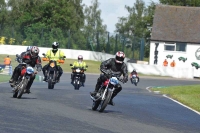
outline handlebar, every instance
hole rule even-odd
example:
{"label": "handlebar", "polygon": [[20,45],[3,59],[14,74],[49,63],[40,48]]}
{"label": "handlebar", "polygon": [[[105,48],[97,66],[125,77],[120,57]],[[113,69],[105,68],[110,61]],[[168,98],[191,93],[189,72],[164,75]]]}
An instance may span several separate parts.
{"label": "handlebar", "polygon": [[[116,77],[120,82],[125,83],[123,79],[118,76],[115,75],[117,74],[114,74],[111,70],[107,70],[107,71],[104,69],[100,69],[102,73],[103,73],[110,78],[112,77]],[[106,72],[109,71],[111,72]]]}

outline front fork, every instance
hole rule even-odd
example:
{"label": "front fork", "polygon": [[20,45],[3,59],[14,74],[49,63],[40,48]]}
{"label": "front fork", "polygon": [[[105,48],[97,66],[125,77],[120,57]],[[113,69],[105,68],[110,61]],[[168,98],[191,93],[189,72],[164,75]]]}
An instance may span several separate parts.
{"label": "front fork", "polygon": [[102,96],[102,100],[105,100],[106,96],[106,93],[109,91],[111,91],[111,95],[112,95],[115,89],[115,87],[113,87],[113,89],[108,88],[108,86],[107,86],[104,91],[103,95]]}

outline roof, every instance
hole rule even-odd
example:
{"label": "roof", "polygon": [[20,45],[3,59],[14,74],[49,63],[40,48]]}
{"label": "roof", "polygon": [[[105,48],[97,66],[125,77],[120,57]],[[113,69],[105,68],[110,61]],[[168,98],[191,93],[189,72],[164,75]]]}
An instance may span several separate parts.
{"label": "roof", "polygon": [[196,43],[200,43],[200,7],[194,7],[176,6],[160,5],[156,5],[156,6],[153,23],[151,38],[151,40],[158,41],[166,41],[179,42]]}

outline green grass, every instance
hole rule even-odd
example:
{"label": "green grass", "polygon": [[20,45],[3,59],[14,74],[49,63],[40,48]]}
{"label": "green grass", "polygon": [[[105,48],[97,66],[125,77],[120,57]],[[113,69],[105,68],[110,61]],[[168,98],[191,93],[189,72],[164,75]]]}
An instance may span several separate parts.
{"label": "green grass", "polygon": [[8,82],[11,76],[10,75],[6,75],[0,74],[0,82]]}
{"label": "green grass", "polygon": [[[100,73],[99,69],[100,65],[101,62],[98,61],[84,60],[88,66],[88,68],[86,72],[87,74],[87,72],[90,73]],[[66,59],[64,64],[61,64],[61,68],[62,67],[64,72],[71,72],[71,69],[70,64],[73,64],[74,61],[78,61],[75,59],[67,59],[69,58]],[[12,61],[11,62],[11,63],[13,67],[13,70],[18,64],[19,63],[15,61],[15,57],[17,56],[13,55],[9,55]],[[3,64],[4,60],[4,58],[8,55],[2,54],[0,54],[0,64]],[[42,61],[42,66],[46,65],[48,62],[44,61]]]}
{"label": "green grass", "polygon": [[166,94],[170,97],[190,107],[198,111],[200,111],[200,85],[189,85],[187,86],[175,86],[171,87],[157,88],[153,88],[150,90],[156,91],[160,91],[161,94]]}

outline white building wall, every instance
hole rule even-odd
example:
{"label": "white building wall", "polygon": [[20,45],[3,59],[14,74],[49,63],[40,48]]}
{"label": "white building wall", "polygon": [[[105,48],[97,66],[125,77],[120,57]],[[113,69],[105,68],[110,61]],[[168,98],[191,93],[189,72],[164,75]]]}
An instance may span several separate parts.
{"label": "white building wall", "polygon": [[[164,42],[159,42],[159,45],[157,49],[159,51],[158,54],[158,60],[157,65],[162,66],[163,66],[163,62],[166,58],[168,62],[168,65],[170,65],[170,64],[174,59],[176,63],[176,67],[187,68],[192,68],[191,64],[192,62],[196,62],[196,63],[200,64],[200,60],[197,60],[195,54],[196,51],[199,47],[200,49],[200,43],[199,45],[197,44],[187,44],[186,52],[170,51],[165,51],[164,48]],[[154,65],[154,58],[155,54],[154,56],[155,46],[155,42],[151,42],[150,47],[150,56],[149,63],[150,65]],[[183,57],[188,59],[185,62],[181,61],[178,60],[179,57]],[[173,58],[172,59],[168,58],[168,59],[166,57],[168,55],[173,55]]]}

